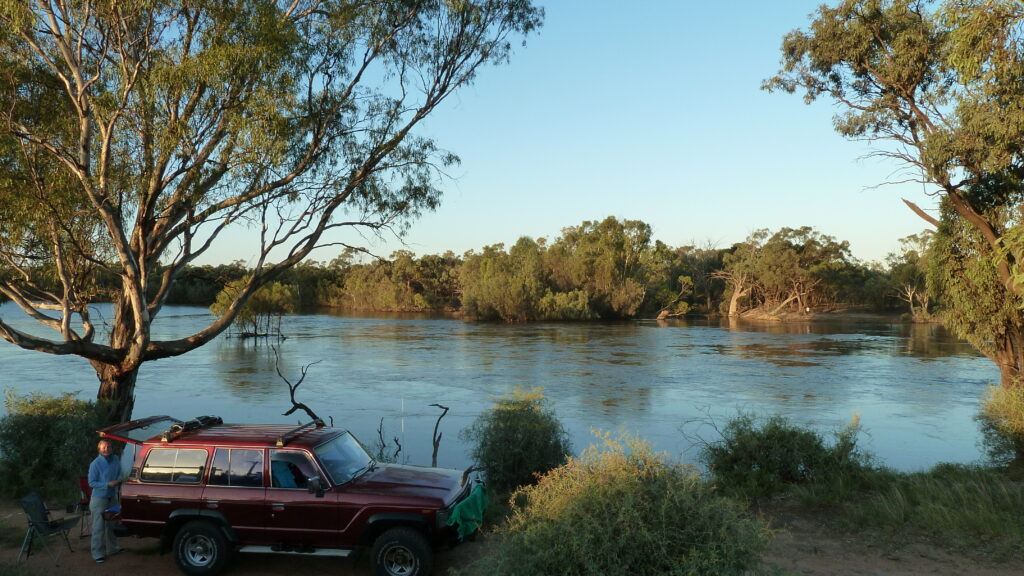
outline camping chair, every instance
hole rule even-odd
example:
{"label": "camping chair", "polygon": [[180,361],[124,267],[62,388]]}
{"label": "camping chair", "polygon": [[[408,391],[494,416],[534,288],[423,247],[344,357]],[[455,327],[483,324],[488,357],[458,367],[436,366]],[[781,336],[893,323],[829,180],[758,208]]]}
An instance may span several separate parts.
{"label": "camping chair", "polygon": [[80,533],[79,537],[83,538],[87,535],[86,528],[90,523],[88,517],[90,513],[89,505],[91,500],[92,488],[88,483],[88,478],[84,476],[78,478],[78,484],[80,497],[78,502],[75,505],[75,512],[81,516],[82,520],[80,524]]}
{"label": "camping chair", "polygon": [[80,520],[80,516],[71,516],[50,520],[49,513],[41,496],[36,492],[32,492],[19,500],[28,522],[28,528],[16,562],[21,560],[23,554],[27,560],[30,555],[34,538],[38,535],[47,551],[53,558],[55,565],[59,566],[59,559],[62,549],[58,549],[55,557],[50,549],[47,541],[50,536],[60,535],[63,539],[69,550],[73,551],[68,538],[68,533]]}

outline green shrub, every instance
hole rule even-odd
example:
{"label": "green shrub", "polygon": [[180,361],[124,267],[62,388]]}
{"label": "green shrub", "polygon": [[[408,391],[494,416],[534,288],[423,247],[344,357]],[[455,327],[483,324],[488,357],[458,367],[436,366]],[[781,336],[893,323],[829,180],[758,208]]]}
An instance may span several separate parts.
{"label": "green shrub", "polygon": [[75,479],[87,473],[89,462],[96,456],[96,431],[104,421],[100,410],[95,403],[78,400],[72,392],[54,396],[37,393],[17,397],[12,390],[7,390],[5,404],[8,413],[0,421],[0,493],[9,497],[19,497],[35,489],[50,498],[59,498],[63,501],[77,500],[77,484]]}
{"label": "green shrub", "polygon": [[843,490],[855,489],[857,479],[869,464],[869,458],[860,452],[857,446],[859,424],[856,418],[849,426],[836,433],[835,441],[830,447],[818,432],[794,425],[782,416],[772,416],[760,423],[753,415],[742,413],[727,423],[721,432],[722,440],[704,445],[701,457],[718,485],[728,492],[746,498],[769,496],[797,485],[825,485]]}
{"label": "green shrub", "polygon": [[628,574],[635,575],[718,575],[749,574],[760,566],[760,555],[771,535],[763,523],[750,518],[742,505],[717,495],[692,468],[671,462],[664,455],[654,453],[648,443],[629,438],[612,439],[605,435],[601,446],[591,446],[578,457],[540,477],[536,485],[520,487],[509,500],[513,510],[496,543],[472,569],[499,576],[590,575]]}
{"label": "green shrub", "polygon": [[992,463],[998,466],[1013,466],[1018,477],[1024,472],[1024,386],[1005,387],[994,385],[989,388],[982,401],[982,409],[977,417],[982,433],[982,446]]}
{"label": "green shrub", "polygon": [[497,399],[493,407],[478,417],[470,427],[462,431],[460,436],[473,446],[472,455],[477,464],[483,468],[488,486],[499,493],[507,493],[520,486],[535,483],[535,476],[563,464],[571,450],[571,444],[563,427],[552,410],[548,409],[540,387],[525,393],[517,388],[511,395]]}

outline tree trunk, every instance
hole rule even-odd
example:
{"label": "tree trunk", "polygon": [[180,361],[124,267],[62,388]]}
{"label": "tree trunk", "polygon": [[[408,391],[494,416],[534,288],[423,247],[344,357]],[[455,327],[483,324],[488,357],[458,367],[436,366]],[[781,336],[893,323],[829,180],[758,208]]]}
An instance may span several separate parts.
{"label": "tree trunk", "polygon": [[917,313],[915,309],[916,287],[909,285],[904,285],[901,289],[900,298],[907,302],[909,306],[911,318],[917,318]]}
{"label": "tree trunk", "polygon": [[97,399],[111,403],[107,418],[109,424],[114,424],[131,420],[135,400],[134,393],[138,371],[138,367],[125,371],[114,365],[93,363],[100,383]]}
{"label": "tree trunk", "polygon": [[738,317],[738,311],[739,301],[749,293],[749,289],[743,289],[740,287],[736,287],[733,291],[730,301],[728,317],[733,318]]}
{"label": "tree trunk", "polygon": [[795,294],[788,297],[788,298],[767,313],[771,316],[775,316],[782,311],[782,309],[794,300],[799,300],[799,294]]}
{"label": "tree trunk", "polygon": [[1012,330],[1006,334],[996,339],[996,350],[992,358],[998,366],[1000,373],[1000,385],[1005,388],[1009,388],[1024,385],[1021,377],[1022,366],[1021,347],[1024,336],[1020,330]]}
{"label": "tree trunk", "polygon": [[113,301],[114,316],[109,339],[109,344],[113,349],[126,352],[120,363],[105,363],[97,361],[90,361],[100,382],[96,400],[110,403],[107,419],[109,424],[125,422],[131,419],[134,405],[134,390],[141,361],[141,353],[136,349],[141,345],[135,327],[136,323],[129,298],[124,297],[127,287],[121,296]]}

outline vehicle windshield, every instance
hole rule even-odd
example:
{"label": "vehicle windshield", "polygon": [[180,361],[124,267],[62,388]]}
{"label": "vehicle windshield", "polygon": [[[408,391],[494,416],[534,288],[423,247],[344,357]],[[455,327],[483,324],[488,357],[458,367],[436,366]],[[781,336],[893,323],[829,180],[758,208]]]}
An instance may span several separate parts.
{"label": "vehicle windshield", "polygon": [[352,435],[348,432],[313,449],[328,473],[333,484],[338,485],[346,483],[370,469],[374,461]]}

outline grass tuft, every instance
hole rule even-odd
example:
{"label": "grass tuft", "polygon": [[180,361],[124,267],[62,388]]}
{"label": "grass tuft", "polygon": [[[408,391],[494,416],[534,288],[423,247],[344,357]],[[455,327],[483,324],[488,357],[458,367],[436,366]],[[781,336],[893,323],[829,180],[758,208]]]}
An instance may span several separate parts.
{"label": "grass tuft", "polygon": [[982,552],[1001,558],[1008,558],[1024,550],[1024,524],[1020,520],[1024,515],[1024,484],[1011,480],[998,470],[972,466],[942,464],[926,472],[888,476],[884,487],[866,493],[863,498],[845,502],[840,519],[846,529],[854,531],[872,529],[894,534],[910,531],[923,534],[936,543],[953,550]]}

